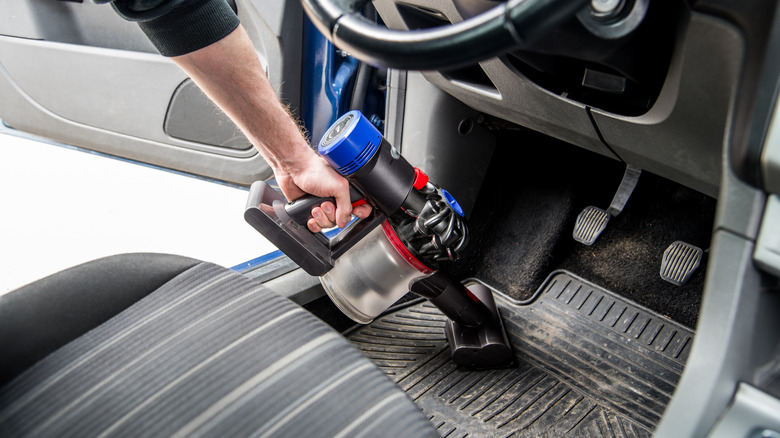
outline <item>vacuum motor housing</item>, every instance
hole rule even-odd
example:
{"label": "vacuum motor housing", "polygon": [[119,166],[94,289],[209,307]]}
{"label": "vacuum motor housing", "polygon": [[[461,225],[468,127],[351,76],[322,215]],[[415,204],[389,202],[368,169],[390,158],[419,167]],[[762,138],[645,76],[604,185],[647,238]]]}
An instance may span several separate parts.
{"label": "vacuum motor housing", "polygon": [[467,242],[467,234],[462,209],[452,195],[429,182],[427,175],[410,164],[359,111],[351,111],[338,119],[324,135],[318,147],[319,153],[341,174],[350,180],[351,184],[367,196],[368,200],[384,214],[389,217],[394,232],[413,256],[432,269],[437,269],[440,261],[456,259]]}
{"label": "vacuum motor housing", "polygon": [[416,175],[414,167],[403,157],[359,111],[350,111],[335,122],[324,135],[318,147],[318,151],[339,173],[347,178],[363,193],[368,196],[369,201],[387,216],[391,216],[399,210],[413,187]]}

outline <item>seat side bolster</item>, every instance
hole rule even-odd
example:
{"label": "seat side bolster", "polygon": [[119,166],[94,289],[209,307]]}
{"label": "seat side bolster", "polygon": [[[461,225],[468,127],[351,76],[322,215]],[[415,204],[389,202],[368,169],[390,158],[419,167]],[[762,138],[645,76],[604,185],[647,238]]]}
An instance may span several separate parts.
{"label": "seat side bolster", "polygon": [[0,357],[0,387],[35,363],[59,348],[106,321],[200,261],[176,255],[139,253],[111,256],[86,263],[57,273],[13,291],[0,297]]}

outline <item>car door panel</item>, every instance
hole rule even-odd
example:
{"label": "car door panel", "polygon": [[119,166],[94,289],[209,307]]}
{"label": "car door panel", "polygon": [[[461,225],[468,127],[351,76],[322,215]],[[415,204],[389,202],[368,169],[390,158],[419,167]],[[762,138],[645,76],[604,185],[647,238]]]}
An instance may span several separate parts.
{"label": "car door panel", "polygon": [[0,34],[11,36],[39,40],[152,53],[158,52],[135,23],[120,19],[110,6],[92,4],[91,1],[79,1],[75,2],[50,0],[26,0],[20,1],[0,0],[4,13],[0,18]]}
{"label": "car door panel", "polygon": [[[0,117],[12,127],[80,147],[242,185],[271,176],[271,169],[234,124],[210,102],[172,61],[159,55],[136,25],[123,20],[107,5],[30,0],[8,2],[8,12],[0,22],[0,92],[4,97],[0,103]],[[239,16],[254,42],[261,60],[276,90],[296,109],[299,104],[300,19],[301,13],[296,1],[257,6],[247,1],[237,5]]]}

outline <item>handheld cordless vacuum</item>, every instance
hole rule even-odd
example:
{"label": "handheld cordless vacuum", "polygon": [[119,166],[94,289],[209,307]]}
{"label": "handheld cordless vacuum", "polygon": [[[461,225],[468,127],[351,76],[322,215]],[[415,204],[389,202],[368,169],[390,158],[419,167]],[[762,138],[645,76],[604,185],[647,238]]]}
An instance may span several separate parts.
{"label": "handheld cordless vacuum", "polygon": [[369,323],[409,291],[428,299],[448,317],[444,332],[451,347],[453,360],[460,365],[472,368],[490,368],[510,365],[513,356],[500,315],[490,290],[480,285],[468,288],[439,270],[441,264],[458,258],[469,240],[462,209],[451,194],[429,181],[427,176],[408,162],[359,111],[351,111],[340,118],[326,131],[318,147],[319,153],[342,175],[349,180],[352,204],[367,202],[376,208],[368,218],[353,222],[331,240],[321,233],[311,233],[306,226],[312,208],[327,199],[307,195],[290,203],[263,181],[252,184],[244,218],[257,230],[308,273],[319,277],[326,292],[340,310],[356,322]]}

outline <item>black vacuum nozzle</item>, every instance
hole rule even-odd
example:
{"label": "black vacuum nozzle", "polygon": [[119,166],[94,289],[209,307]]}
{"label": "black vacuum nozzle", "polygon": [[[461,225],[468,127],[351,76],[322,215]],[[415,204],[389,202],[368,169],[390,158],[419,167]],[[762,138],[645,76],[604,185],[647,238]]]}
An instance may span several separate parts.
{"label": "black vacuum nozzle", "polygon": [[410,285],[411,291],[426,298],[439,309],[448,319],[445,324],[445,333],[451,348],[453,361],[463,367],[475,369],[501,368],[510,366],[515,359],[497,306],[491,291],[481,284],[475,284],[468,287],[438,271],[428,276],[413,280]]}

